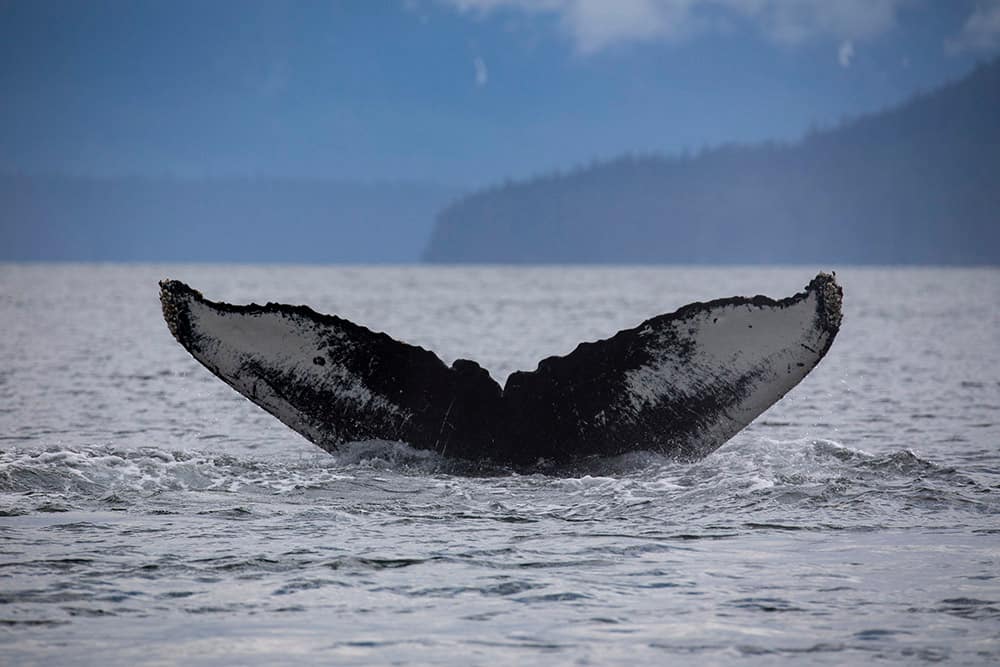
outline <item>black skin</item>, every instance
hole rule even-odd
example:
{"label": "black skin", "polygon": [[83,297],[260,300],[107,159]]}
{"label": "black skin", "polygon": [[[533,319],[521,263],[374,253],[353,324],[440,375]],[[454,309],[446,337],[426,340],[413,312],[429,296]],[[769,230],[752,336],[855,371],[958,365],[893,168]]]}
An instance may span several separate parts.
{"label": "black skin", "polygon": [[[394,339],[338,317],[317,313],[307,307],[276,304],[242,306],[208,301],[197,291],[178,281],[161,281],[161,299],[165,320],[176,339],[195,356],[206,341],[191,326],[188,307],[193,300],[223,312],[243,314],[276,313],[296,320],[295,325],[315,327],[319,334],[330,333],[312,363],[325,368],[336,365],[361,378],[368,389],[399,407],[406,419],[362,411],[332,390],[317,389],[281,369],[254,367],[249,371],[313,422],[323,432],[320,437],[299,431],[329,452],[344,442],[372,439],[398,440],[452,457],[520,466],[532,465],[541,459],[562,463],[590,456],[615,455],[637,449],[654,449],[684,460],[704,455],[706,447],[693,438],[750,391],[754,378],[750,375],[683,401],[668,401],[636,412],[618,400],[626,391],[626,372],[645,366],[651,359],[645,338],[639,332],[652,326],[658,333],[659,350],[666,343],[682,361],[690,356],[689,342],[669,339],[672,323],[711,308],[729,305],[784,307],[800,302],[812,290],[819,296],[815,325],[831,334],[816,361],[825,354],[839,328],[842,291],[831,276],[822,273],[807,286],[807,291],[779,301],[760,296],[690,304],[671,314],[658,316],[602,341],[580,344],[570,355],[544,359],[535,371],[512,373],[503,390],[477,362],[459,359],[449,368],[433,352]],[[207,368],[229,383],[229,379],[206,363]]]}

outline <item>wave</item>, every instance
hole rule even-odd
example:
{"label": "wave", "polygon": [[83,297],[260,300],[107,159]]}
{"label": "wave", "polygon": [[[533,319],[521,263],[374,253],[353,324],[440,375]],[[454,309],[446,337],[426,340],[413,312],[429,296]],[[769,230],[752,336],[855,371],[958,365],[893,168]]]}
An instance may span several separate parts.
{"label": "wave", "polygon": [[14,449],[0,453],[0,492],[27,492],[48,491],[95,496],[124,492],[155,493],[167,491],[235,491],[251,489],[264,489],[278,493],[295,489],[304,483],[322,483],[344,478],[338,471],[339,465],[336,459],[323,455],[291,462],[276,462],[194,451],[171,451],[150,447],[124,449],[106,446],[74,448]]}
{"label": "wave", "polygon": [[995,489],[954,468],[940,465],[906,449],[876,455],[821,438],[780,441],[764,439],[734,443],[696,464],[680,463],[648,451],[611,458],[589,460],[557,468],[541,463],[535,470],[521,471],[457,462],[395,442],[353,443],[333,457],[324,453],[287,460],[258,459],[193,451],[172,451],[150,447],[128,449],[105,446],[9,450],[0,452],[0,513],[60,512],[84,503],[127,504],[137,497],[164,496],[172,492],[236,494],[257,499],[270,496],[320,503],[324,497],[371,502],[374,493],[382,498],[402,494],[418,495],[430,511],[464,512],[512,521],[531,521],[545,515],[573,520],[595,520],[619,515],[670,511],[671,519],[703,522],[705,515],[737,514],[763,526],[837,525],[838,513],[846,510],[855,525],[865,517],[882,526],[896,511],[936,510],[937,521],[955,519],[953,512],[969,514],[996,513],[1000,506]]}

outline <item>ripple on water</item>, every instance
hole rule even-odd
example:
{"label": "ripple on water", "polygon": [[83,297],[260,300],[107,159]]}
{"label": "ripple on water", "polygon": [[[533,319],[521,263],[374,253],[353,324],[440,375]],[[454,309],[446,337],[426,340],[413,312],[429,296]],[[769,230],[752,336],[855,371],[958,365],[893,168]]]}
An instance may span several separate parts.
{"label": "ripple on water", "polygon": [[311,302],[382,330],[412,333],[414,342],[451,356],[469,356],[506,372],[573,348],[582,328],[598,337],[680,303],[748,289],[782,294],[801,286],[801,269],[329,269],[183,267],[0,267],[1,358],[14,361],[0,372],[0,637],[6,661],[122,665],[224,656],[215,662],[346,664],[752,663],[827,664],[951,662],[1000,663],[997,645],[998,434],[1000,317],[984,306],[1000,298],[1000,272],[846,270],[847,317],[831,355],[782,402],[721,450],[701,462],[681,464],[650,452],[518,470],[451,461],[395,443],[353,443],[332,457],[306,443],[192,363],[162,327],[154,285],[165,273],[188,279],[221,298]]}

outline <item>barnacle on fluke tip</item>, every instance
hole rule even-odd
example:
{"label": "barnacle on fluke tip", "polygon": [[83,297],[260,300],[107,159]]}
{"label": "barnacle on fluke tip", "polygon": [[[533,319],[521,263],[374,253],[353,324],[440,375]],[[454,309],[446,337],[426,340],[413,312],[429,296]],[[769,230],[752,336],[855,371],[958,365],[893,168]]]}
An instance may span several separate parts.
{"label": "barnacle on fluke tip", "polygon": [[710,454],[797,384],[827,354],[841,323],[842,290],[832,275],[820,273],[797,295],[778,300],[762,296],[729,298],[686,305],[673,313],[657,316],[602,341],[581,343],[570,355],[543,359],[534,372],[513,372],[502,389],[477,362],[459,359],[448,367],[431,351],[399,341],[336,316],[320,314],[307,307],[280,304],[236,305],[210,301],[184,283],[167,279],[160,283],[164,318],[173,336],[201,363],[236,390],[320,447],[333,452],[341,443],[366,440],[399,440],[417,448],[466,459],[523,465],[543,459],[561,462],[594,455],[614,455],[636,450],[652,450],[689,460]]}

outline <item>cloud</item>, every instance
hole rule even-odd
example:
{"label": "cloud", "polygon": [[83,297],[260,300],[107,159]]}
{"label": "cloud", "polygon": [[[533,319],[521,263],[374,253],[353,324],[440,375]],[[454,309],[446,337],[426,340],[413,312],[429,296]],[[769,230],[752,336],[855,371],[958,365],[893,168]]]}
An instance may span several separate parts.
{"label": "cloud", "polygon": [[757,23],[762,32],[775,41],[787,44],[794,44],[820,37],[830,37],[845,41],[856,41],[874,38],[894,28],[899,11],[908,4],[912,4],[910,0],[797,0],[729,0],[727,4]]}
{"label": "cloud", "polygon": [[511,11],[554,16],[562,29],[570,38],[579,52],[590,54],[618,43],[676,37],[686,30],[691,17],[690,6],[696,4],[698,0],[470,0],[443,0],[461,12],[484,16],[494,12]]}
{"label": "cloud", "polygon": [[972,51],[987,51],[1000,47],[1000,0],[980,0],[965,23],[959,35],[946,43],[947,49],[953,53]]}
{"label": "cloud", "polygon": [[842,42],[838,51],[838,61],[841,67],[848,68],[850,66],[854,56],[854,46],[853,41],[847,40]]}
{"label": "cloud", "polygon": [[591,54],[619,44],[657,40],[677,41],[709,32],[717,32],[732,26],[734,21],[749,23],[771,41],[784,44],[795,44],[818,37],[832,38],[841,41],[870,39],[892,28],[900,8],[914,0],[440,0],[462,12],[482,16],[502,11],[527,13],[553,16],[580,54]]}
{"label": "cloud", "polygon": [[480,57],[476,57],[473,61],[475,83],[477,87],[482,87],[486,85],[488,81],[488,70],[484,60]]}

